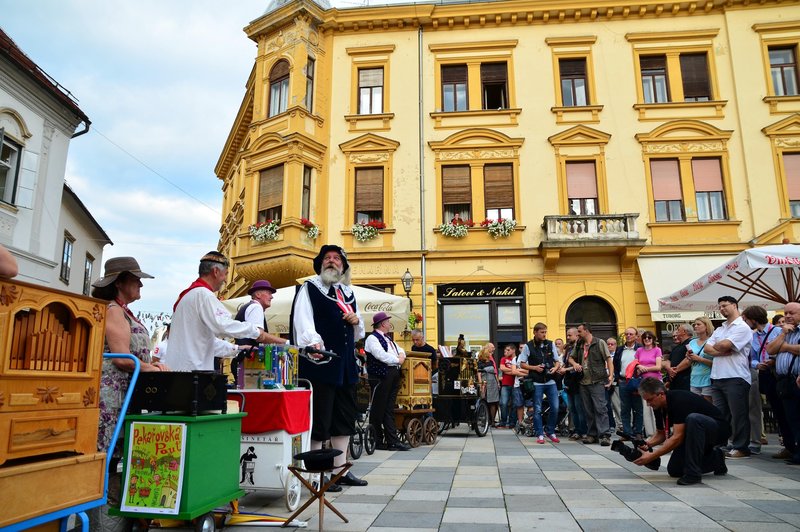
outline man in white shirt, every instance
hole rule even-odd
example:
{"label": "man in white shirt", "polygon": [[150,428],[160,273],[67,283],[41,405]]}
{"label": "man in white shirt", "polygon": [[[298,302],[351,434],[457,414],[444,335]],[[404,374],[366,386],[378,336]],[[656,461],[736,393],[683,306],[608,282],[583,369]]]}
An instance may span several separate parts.
{"label": "man in white shirt", "polygon": [[399,440],[394,420],[394,408],[400,383],[400,368],[406,357],[405,351],[390,339],[387,335],[391,329],[390,316],[384,312],[377,312],[373,318],[373,325],[374,331],[366,338],[364,348],[367,355],[367,368],[372,396],[372,401],[370,413],[370,422],[376,430],[377,449],[388,450],[408,451],[410,447]]}
{"label": "man in white shirt", "polygon": [[255,339],[259,343],[267,342],[269,335],[262,329],[250,323],[235,321],[220,302],[215,294],[223,285],[227,277],[229,264],[227,258],[219,252],[211,251],[201,258],[198,279],[180,294],[173,308],[169,347],[170,366],[175,371],[214,370],[214,357],[227,358],[235,356],[239,350],[237,346],[221,339],[220,337],[245,338]]}
{"label": "man in white shirt", "polygon": [[705,345],[704,352],[714,358],[711,369],[712,395],[713,404],[720,410],[731,425],[731,450],[725,455],[729,458],[745,458],[750,456],[749,443],[750,436],[749,405],[748,399],[751,380],[749,365],[749,354],[752,337],[752,331],[740,315],[737,300],[731,296],[723,296],[718,299],[719,311],[727,320],[716,329]]}

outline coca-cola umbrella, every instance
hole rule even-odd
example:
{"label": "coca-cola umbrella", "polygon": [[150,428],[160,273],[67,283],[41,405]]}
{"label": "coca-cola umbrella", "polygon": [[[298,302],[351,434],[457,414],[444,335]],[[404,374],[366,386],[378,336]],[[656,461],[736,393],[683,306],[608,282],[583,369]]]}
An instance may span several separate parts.
{"label": "coca-cola umbrella", "polygon": [[718,298],[728,294],[738,300],[740,309],[753,305],[759,305],[768,310],[779,310],[788,302],[800,302],[800,245],[784,244],[759,247],[745,250],[734,258],[683,288],[672,294],[659,298],[659,310],[664,311],[690,310],[701,311],[712,311],[716,309]]}
{"label": "coca-cola umbrella", "polygon": [[[355,296],[367,333],[371,332],[372,317],[378,312],[385,312],[391,316],[391,321],[395,331],[400,332],[406,328],[410,307],[408,298],[358,286],[352,286]],[[289,332],[289,316],[293,299],[296,291],[296,285],[278,289],[273,298],[271,305],[265,312],[268,327],[271,333],[281,334]],[[223,305],[234,315],[241,304],[248,302],[251,298],[247,296],[222,301]]]}

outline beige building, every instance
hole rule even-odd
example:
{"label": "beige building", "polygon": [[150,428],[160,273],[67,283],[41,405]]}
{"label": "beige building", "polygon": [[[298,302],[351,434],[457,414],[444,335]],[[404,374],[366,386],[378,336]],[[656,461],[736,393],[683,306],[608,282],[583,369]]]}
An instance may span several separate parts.
{"label": "beige building", "polygon": [[[628,3],[605,0],[559,3],[523,1],[398,5],[329,10],[309,0],[278,3],[244,29],[259,46],[241,107],[216,168],[225,196],[219,249],[235,260],[227,296],[241,295],[253,279],[265,278],[282,287],[311,272],[311,260],[322,243],[338,243],[348,250],[356,283],[404,294],[401,278],[407,269],[414,278],[410,294],[431,342],[452,345],[462,332],[470,344],[523,340],[537,321],[547,322],[555,339],[568,324],[586,320],[599,326],[598,335],[615,334],[629,324],[669,331],[669,322],[690,318],[689,314],[657,312],[656,299],[678,289],[746,247],[797,239],[800,233],[800,99],[797,69],[800,9],[797,2],[730,0]],[[481,227],[484,218],[514,220],[515,226],[508,236],[490,234],[499,226]],[[267,237],[251,238],[250,225],[278,219],[260,229]],[[307,236],[307,219],[321,231],[315,240]],[[475,222],[462,238],[458,220]],[[371,221],[376,228],[353,226]]]}

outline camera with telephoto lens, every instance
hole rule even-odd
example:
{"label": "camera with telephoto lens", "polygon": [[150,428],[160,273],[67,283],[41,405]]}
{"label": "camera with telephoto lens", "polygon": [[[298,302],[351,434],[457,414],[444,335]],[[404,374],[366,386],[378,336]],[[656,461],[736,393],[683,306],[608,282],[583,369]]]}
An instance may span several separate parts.
{"label": "camera with telephoto lens", "polygon": [[[644,440],[635,438],[633,436],[622,431],[617,431],[617,435],[621,437],[629,440],[633,443],[634,447],[627,446],[622,440],[615,440],[611,445],[611,450],[617,452],[625,458],[628,462],[633,462],[642,456],[642,451],[638,448],[641,446],[646,446],[646,442]],[[654,460],[646,464],[644,466],[654,471],[659,469],[661,461],[659,457]],[[652,451],[651,447],[647,446],[648,451]]]}

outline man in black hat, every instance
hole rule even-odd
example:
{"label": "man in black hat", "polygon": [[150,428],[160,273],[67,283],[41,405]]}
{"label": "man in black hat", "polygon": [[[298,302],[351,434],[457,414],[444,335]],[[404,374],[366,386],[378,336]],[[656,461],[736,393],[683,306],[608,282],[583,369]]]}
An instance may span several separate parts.
{"label": "man in black hat", "polygon": [[[313,422],[311,436],[311,449],[320,449],[323,442],[330,439],[332,447],[343,452],[335,458],[334,469],[344,466],[350,435],[354,434],[357,411],[355,395],[358,372],[355,354],[355,341],[364,337],[364,327],[350,283],[350,272],[346,254],[341,247],[334,245],[323,245],[313,262],[314,270],[317,275],[306,281],[299,289],[293,302],[290,322],[293,344],[300,346],[312,346],[334,352],[340,356],[320,365],[300,357],[299,364],[299,377],[307,379],[313,384]],[[364,486],[368,483],[354,476],[351,471],[338,480],[338,485]]]}
{"label": "man in black hat", "polygon": [[[272,344],[288,344],[289,342],[281,337],[268,333],[267,321],[265,314],[265,310],[271,306],[271,303],[276,290],[268,280],[257,280],[251,286],[248,292],[252,299],[248,302],[241,305],[237,311],[235,318],[237,321],[250,323],[263,329],[266,333],[267,343]],[[243,355],[232,360],[230,369],[235,383],[238,381],[238,372],[240,361]],[[234,344],[245,347],[254,347],[259,344],[254,340],[249,338],[236,339]]]}
{"label": "man in black hat", "polygon": [[370,413],[370,422],[375,429],[377,445],[377,449],[407,451],[411,448],[400,441],[395,424],[393,411],[400,383],[400,367],[406,357],[405,351],[396,344],[387,335],[391,329],[390,316],[384,312],[377,312],[373,318],[373,324],[374,331],[365,340],[365,350],[367,354],[367,368],[370,386],[373,395]]}

